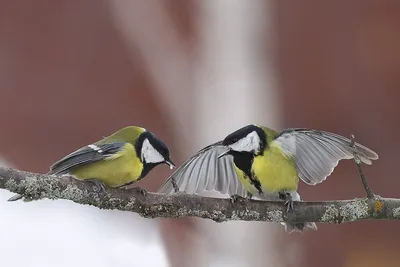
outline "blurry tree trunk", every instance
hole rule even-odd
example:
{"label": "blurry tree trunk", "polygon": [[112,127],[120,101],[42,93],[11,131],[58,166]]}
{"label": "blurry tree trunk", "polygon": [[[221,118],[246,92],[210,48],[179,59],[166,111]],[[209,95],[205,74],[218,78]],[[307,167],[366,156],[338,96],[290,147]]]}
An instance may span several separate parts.
{"label": "blurry tree trunk", "polygon": [[[195,122],[196,132],[193,147],[197,150],[224,137],[228,133],[247,124],[258,123],[275,127],[279,126],[279,104],[276,93],[273,69],[271,57],[273,51],[269,45],[274,32],[270,24],[272,20],[270,16],[273,12],[266,1],[239,1],[223,0],[219,1],[207,0],[197,2],[200,16],[198,17],[199,41],[199,66],[196,70],[196,89],[195,93],[196,105]],[[273,266],[279,266],[279,254],[274,247],[274,233],[277,225],[269,224],[260,224],[249,222],[231,222],[220,224],[216,224],[212,222],[196,220],[198,242],[192,251],[202,251],[201,266],[265,266],[266,261]],[[263,47],[270,48],[266,51],[258,48]]]}

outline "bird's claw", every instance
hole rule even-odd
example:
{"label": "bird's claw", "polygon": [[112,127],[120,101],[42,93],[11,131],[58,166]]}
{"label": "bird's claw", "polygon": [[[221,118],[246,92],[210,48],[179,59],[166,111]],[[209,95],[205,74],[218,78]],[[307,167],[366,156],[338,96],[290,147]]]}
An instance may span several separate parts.
{"label": "bird's claw", "polygon": [[284,204],[286,206],[287,206],[286,212],[290,212],[289,211],[294,209],[294,202],[291,195],[289,194],[291,193],[285,192],[279,192],[279,198],[285,201]]}
{"label": "bird's claw", "polygon": [[242,198],[242,197],[236,194],[235,194],[231,196],[230,199],[231,203],[234,204],[241,198]]}
{"label": "bird's claw", "polygon": [[237,202],[238,200],[243,199],[250,200],[252,198],[252,194],[248,193],[247,193],[246,197],[242,197],[241,195],[235,194],[231,196],[230,197],[231,203],[233,204]]}
{"label": "bird's claw", "polygon": [[145,196],[143,197],[147,196],[147,192],[148,194],[147,190],[139,187],[134,188],[136,189],[138,193],[139,193],[143,196]]}
{"label": "bird's claw", "polygon": [[[66,182],[70,182],[74,180],[77,180],[75,177],[69,174],[62,174],[60,177],[60,179],[65,181]],[[89,178],[88,180],[90,180]]]}
{"label": "bird's claw", "polygon": [[102,192],[106,191],[106,186],[103,181],[100,180],[95,178],[91,178],[93,179],[86,179],[85,181],[89,182],[93,184],[94,184],[94,191],[97,192]]}
{"label": "bird's claw", "polygon": [[286,212],[290,212],[289,211],[294,209],[294,201],[291,199],[289,199],[285,201],[285,206],[286,204],[287,208]]}

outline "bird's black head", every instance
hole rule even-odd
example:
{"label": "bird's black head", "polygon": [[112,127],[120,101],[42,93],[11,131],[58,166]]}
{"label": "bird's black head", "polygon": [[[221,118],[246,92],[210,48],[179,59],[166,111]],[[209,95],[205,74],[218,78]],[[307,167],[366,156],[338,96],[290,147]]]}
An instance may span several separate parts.
{"label": "bird's black head", "polygon": [[248,125],[242,128],[241,128],[230,134],[223,140],[222,144],[227,147],[228,151],[224,154],[248,153],[255,155],[262,154],[265,148],[266,144],[266,134],[263,129],[255,125]]}
{"label": "bird's black head", "polygon": [[139,137],[136,143],[136,151],[138,156],[141,160],[144,166],[141,177],[146,176],[151,169],[158,165],[162,163],[167,164],[172,169],[175,165],[170,158],[169,148],[159,139],[152,133],[148,131],[144,131]]}

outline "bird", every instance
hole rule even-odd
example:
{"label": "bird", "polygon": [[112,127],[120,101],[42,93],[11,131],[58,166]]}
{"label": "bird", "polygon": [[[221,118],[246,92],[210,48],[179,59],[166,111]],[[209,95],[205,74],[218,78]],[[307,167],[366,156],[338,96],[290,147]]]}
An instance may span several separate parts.
{"label": "bird", "polygon": [[[199,151],[178,167],[159,189],[158,193],[170,194],[180,190],[188,194],[200,194],[206,191],[214,191],[231,196],[234,201],[238,197],[254,198],[259,200],[278,201],[284,201],[287,206],[288,210],[293,209],[293,202],[302,200],[297,191],[300,179],[308,185],[315,185],[321,183],[327,178],[342,159],[353,159],[355,151],[362,162],[368,165],[379,158],[377,153],[363,145],[352,141],[347,138],[334,133],[304,128],[288,128],[279,132],[257,124],[250,124],[231,133],[223,139],[208,146]],[[315,222],[297,223],[283,222],[286,232],[291,233],[295,231],[301,232],[307,228],[317,230]]]}
{"label": "bird", "polygon": [[[172,169],[176,166],[171,159],[169,150],[165,144],[151,132],[142,127],[134,126],[127,126],[104,138],[96,142],[80,148],[51,165],[50,170],[47,174],[62,175],[70,175],[77,179],[91,182],[103,189],[107,186],[114,188],[122,188],[134,183],[143,178],[156,166],[163,163],[168,165]],[[18,194],[10,198],[9,201],[15,201],[24,197]]]}

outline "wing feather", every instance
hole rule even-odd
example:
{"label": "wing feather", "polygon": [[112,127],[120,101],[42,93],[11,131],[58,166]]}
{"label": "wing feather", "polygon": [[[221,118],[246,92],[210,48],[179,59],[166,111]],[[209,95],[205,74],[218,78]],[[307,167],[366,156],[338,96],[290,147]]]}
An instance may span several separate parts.
{"label": "wing feather", "polygon": [[356,151],[361,161],[368,165],[372,164],[372,160],[376,160],[380,157],[374,151],[359,143],[355,143],[355,148],[351,147],[351,140],[345,137],[333,133],[322,131],[318,131],[310,129],[287,129],[278,134],[275,140],[282,148],[285,153],[295,158],[299,176],[305,183],[313,185],[320,183],[327,178],[342,159],[350,159],[354,158],[354,152]]}
{"label": "wing feather", "polygon": [[102,160],[107,159],[114,156],[126,143],[120,142],[119,143],[103,144],[94,145],[88,146],[83,147],[68,155],[53,164],[50,168],[49,174],[61,174],[68,173],[72,168],[87,164],[93,163]]}
{"label": "wing feather", "polygon": [[188,194],[200,194],[206,191],[215,191],[225,194],[233,195],[237,194],[245,197],[245,192],[234,170],[232,157],[228,156],[217,159],[217,157],[227,149],[222,146],[222,142],[217,142],[202,149],[186,161],[180,166],[176,170],[164,183],[157,192],[168,194],[173,193],[174,189],[172,185],[172,179],[173,177],[180,191],[182,191]]}

